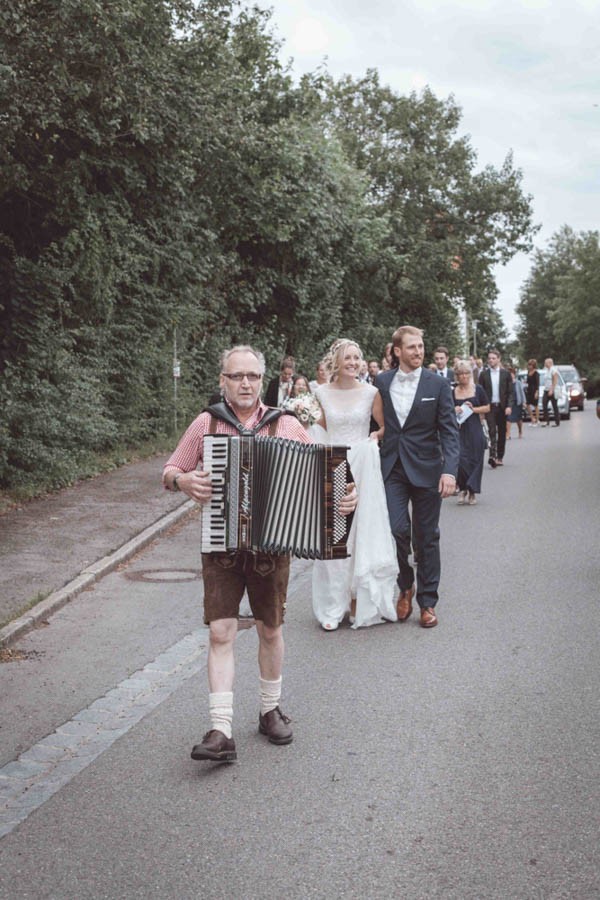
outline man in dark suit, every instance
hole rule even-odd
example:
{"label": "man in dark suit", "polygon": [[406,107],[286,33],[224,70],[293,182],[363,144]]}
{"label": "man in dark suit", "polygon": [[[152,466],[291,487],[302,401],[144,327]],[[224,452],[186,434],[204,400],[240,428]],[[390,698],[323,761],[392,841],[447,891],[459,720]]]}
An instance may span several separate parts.
{"label": "man in dark suit", "polygon": [[371,384],[375,384],[376,378],[380,371],[379,362],[375,359],[370,359],[368,362],[368,372],[367,383]]}
{"label": "man in dark suit", "polygon": [[394,368],[378,375],[375,382],[382,396],[385,428],[381,449],[381,463],[391,527],[396,543],[399,568],[398,583],[400,590],[397,607],[399,621],[405,622],[412,613],[412,601],[415,591],[413,567],[408,562],[411,539],[411,520],[408,503],[412,504],[413,528],[419,560],[416,599],[421,611],[419,624],[428,629],[439,623],[435,612],[440,577],[439,520],[442,499],[454,495],[460,448],[458,425],[449,381],[423,367],[424,351],[422,331],[412,326],[401,326],[393,335]]}
{"label": "man in dark suit", "polygon": [[448,366],[448,361],[449,355],[446,347],[440,346],[434,351],[434,362],[437,369],[437,374],[447,379],[451,384],[455,382],[454,370]]}
{"label": "man in dark suit", "polygon": [[491,467],[503,466],[503,460],[506,443],[506,422],[511,413],[514,400],[514,388],[511,376],[507,369],[501,367],[501,356],[499,351],[494,348],[488,351],[488,367],[482,371],[479,377],[479,383],[484,389],[490,401],[490,411],[486,416],[490,438],[490,445],[488,462]]}
{"label": "man in dark suit", "polygon": [[264,403],[270,407],[280,407],[291,394],[292,382],[295,370],[295,361],[293,357],[287,356],[282,359],[280,367],[280,375],[270,380],[266,389],[264,399]]}

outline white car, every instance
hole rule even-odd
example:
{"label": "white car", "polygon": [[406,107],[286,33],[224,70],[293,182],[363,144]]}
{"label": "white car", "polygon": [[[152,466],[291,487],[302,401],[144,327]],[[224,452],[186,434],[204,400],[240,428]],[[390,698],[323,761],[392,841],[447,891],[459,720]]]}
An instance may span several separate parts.
{"label": "white car", "polygon": [[557,365],[556,367],[564,379],[569,398],[569,404],[571,409],[584,410],[585,399],[586,395],[584,386],[587,379],[581,377],[576,367],[572,365]]}

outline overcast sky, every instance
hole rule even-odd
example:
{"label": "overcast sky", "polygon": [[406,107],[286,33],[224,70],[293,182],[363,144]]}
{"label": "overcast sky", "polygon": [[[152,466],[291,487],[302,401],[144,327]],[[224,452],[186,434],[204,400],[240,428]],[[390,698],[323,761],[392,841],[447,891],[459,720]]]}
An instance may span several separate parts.
{"label": "overcast sky", "polygon": [[[600,5],[597,0],[458,0],[452,3],[435,0],[278,0],[258,3],[273,10],[272,24],[285,43],[281,57],[294,60],[294,74],[315,70],[325,59],[330,74],[360,76],[369,68],[378,68],[382,81],[401,94],[429,86],[439,99],[452,94],[463,112],[460,134],[469,134],[480,165],[501,165],[510,149],[514,154],[514,165],[523,171],[523,190],[533,196],[535,221],[543,226],[536,238],[536,246],[544,247],[553,233],[566,223],[578,231],[599,229],[600,211]],[[519,289],[530,268],[530,260],[523,254],[498,271],[499,305],[506,325],[513,329],[517,322],[514,309],[519,297]]]}

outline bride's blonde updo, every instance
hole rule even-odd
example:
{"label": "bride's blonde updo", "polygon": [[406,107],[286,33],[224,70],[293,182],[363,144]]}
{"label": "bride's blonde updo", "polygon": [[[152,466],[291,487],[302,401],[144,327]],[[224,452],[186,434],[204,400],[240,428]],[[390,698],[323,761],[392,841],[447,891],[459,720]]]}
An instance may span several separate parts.
{"label": "bride's blonde updo", "polygon": [[363,354],[361,349],[356,341],[345,338],[340,338],[332,344],[324,358],[324,363],[329,377],[329,381],[332,382],[336,379],[342,364],[344,356],[349,346],[356,347],[362,360]]}

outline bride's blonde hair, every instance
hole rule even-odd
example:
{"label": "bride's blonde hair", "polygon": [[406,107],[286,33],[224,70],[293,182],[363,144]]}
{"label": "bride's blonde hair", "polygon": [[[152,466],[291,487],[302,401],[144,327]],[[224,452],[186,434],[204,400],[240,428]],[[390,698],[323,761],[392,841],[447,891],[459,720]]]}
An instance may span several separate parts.
{"label": "bride's blonde hair", "polygon": [[361,349],[357,342],[353,340],[345,338],[340,338],[333,343],[329,349],[323,361],[329,376],[329,382],[334,381],[338,374],[345,354],[349,346],[355,346],[363,360],[363,354]]}

